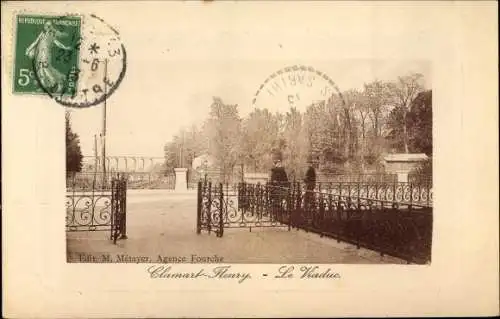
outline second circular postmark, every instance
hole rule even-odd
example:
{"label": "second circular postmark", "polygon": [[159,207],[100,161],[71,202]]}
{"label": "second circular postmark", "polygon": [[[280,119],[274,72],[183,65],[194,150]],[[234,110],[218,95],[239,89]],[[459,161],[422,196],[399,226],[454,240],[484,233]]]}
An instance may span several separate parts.
{"label": "second circular postmark", "polygon": [[[102,19],[94,15],[87,16],[69,16],[53,17],[45,22],[33,50],[32,58],[34,74],[41,89],[58,103],[66,107],[84,108],[98,105],[111,96],[117,89],[125,76],[127,63],[125,47],[120,38],[119,33]],[[73,29],[71,33],[64,30],[69,21],[73,22],[78,21],[82,22],[80,28]]]}
{"label": "second circular postmark", "polygon": [[271,108],[276,111],[281,112],[286,112],[293,108],[304,110],[310,105],[327,100],[336,94],[342,97],[342,95],[334,81],[325,73],[317,69],[310,66],[298,65],[294,65],[282,68],[268,76],[255,93],[252,102],[252,106],[256,108]]}

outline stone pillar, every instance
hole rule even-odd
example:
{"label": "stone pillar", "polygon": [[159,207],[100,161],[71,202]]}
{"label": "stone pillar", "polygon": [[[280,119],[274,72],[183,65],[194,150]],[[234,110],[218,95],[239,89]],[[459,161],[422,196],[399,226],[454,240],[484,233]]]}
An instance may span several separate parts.
{"label": "stone pillar", "polygon": [[175,191],[186,191],[187,189],[187,168],[174,168],[175,174]]}
{"label": "stone pillar", "polygon": [[398,183],[407,183],[408,181],[408,171],[401,172],[401,171],[397,173],[397,179]]}

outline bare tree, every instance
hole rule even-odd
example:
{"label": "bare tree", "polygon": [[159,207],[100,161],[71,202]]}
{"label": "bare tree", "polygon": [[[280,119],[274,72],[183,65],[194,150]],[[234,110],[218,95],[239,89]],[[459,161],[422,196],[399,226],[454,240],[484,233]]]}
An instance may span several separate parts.
{"label": "bare tree", "polygon": [[355,111],[358,119],[361,130],[360,135],[361,140],[359,150],[360,157],[361,167],[363,174],[365,170],[365,160],[366,148],[367,148],[366,144],[367,122],[370,111],[370,109],[365,95],[363,91],[363,93],[359,94],[356,102],[354,106]]}
{"label": "bare tree", "polygon": [[241,120],[238,113],[238,109],[237,105],[233,105],[225,104],[219,97],[214,97],[210,112],[210,116],[206,123],[210,141],[210,153],[214,154],[221,171],[221,178],[224,182],[228,182],[235,166],[239,158],[240,147],[239,147],[241,127]]}
{"label": "bare tree", "polygon": [[266,109],[256,109],[243,121],[240,145],[242,152],[242,160],[256,171],[267,170],[271,168],[271,151],[278,139],[279,131],[279,119]]}
{"label": "bare tree", "polygon": [[370,83],[364,85],[364,94],[366,98],[366,101],[373,130],[373,135],[376,139],[381,136],[384,115],[385,115],[387,107],[392,103],[394,91],[390,83],[377,80]]}
{"label": "bare tree", "polygon": [[344,92],[335,99],[337,102],[334,104],[341,109],[341,115],[342,123],[340,123],[343,137],[344,155],[347,158],[352,158],[355,153],[355,147],[356,131],[355,118],[354,114],[357,106],[360,102],[362,93],[355,89],[351,89],[345,92]]}
{"label": "bare tree", "polygon": [[396,107],[400,107],[403,112],[403,121],[402,125],[403,131],[403,137],[404,149],[406,153],[409,153],[409,141],[407,129],[408,113],[409,113],[412,101],[416,98],[419,93],[423,91],[423,87],[422,83],[423,75],[418,73],[414,73],[404,76],[400,76],[396,82],[392,85],[391,90],[394,94],[394,103]]}
{"label": "bare tree", "polygon": [[284,118],[285,122],[285,125],[282,139],[286,144],[284,148],[285,162],[285,167],[288,169],[290,178],[298,178],[303,175],[304,164],[307,158],[307,154],[309,150],[307,136],[303,124],[303,115],[295,108],[291,108],[289,112],[286,113]]}

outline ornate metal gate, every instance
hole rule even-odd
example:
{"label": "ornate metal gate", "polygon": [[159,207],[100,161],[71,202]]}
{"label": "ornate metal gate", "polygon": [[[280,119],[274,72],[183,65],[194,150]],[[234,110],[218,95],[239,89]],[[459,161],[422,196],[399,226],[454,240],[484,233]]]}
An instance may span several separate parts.
{"label": "ornate metal gate", "polygon": [[199,234],[204,230],[211,234],[212,230],[218,237],[222,237],[224,230],[223,218],[222,218],[224,206],[223,189],[222,184],[216,185],[212,185],[212,183],[205,180],[204,182],[199,181],[198,186],[197,211],[197,233]]}
{"label": "ornate metal gate", "polygon": [[117,239],[127,239],[126,230],[126,202],[127,178],[117,178],[112,181],[112,202],[111,209],[112,207],[111,230],[111,238],[115,244]]}
{"label": "ornate metal gate", "polygon": [[290,216],[291,198],[288,194],[287,189],[275,187],[268,185],[240,184],[236,185],[220,184],[205,181],[198,183],[198,201],[197,224],[197,232],[199,235],[202,231],[213,232],[219,237],[223,237],[224,229],[231,228],[248,228],[251,232],[252,228],[261,227],[282,227],[291,229],[290,220]]}
{"label": "ornate metal gate", "polygon": [[111,180],[111,185],[107,186],[105,185],[99,189],[77,189],[73,187],[72,191],[66,195],[66,231],[71,232],[94,231],[109,231],[111,240],[116,243],[117,239],[126,239],[126,197],[127,181],[124,176],[119,176]]}

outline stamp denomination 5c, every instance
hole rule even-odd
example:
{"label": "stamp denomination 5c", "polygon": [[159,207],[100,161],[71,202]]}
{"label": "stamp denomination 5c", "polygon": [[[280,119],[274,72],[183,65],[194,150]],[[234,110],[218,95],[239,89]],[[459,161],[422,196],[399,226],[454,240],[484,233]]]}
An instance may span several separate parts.
{"label": "stamp denomination 5c", "polygon": [[117,31],[102,19],[94,15],[86,16],[70,15],[66,16],[34,15],[17,15],[16,20],[17,28],[14,79],[14,93],[46,94],[63,106],[82,108],[100,104],[116,90],[124,76],[126,68],[126,53]]}
{"label": "stamp denomination 5c", "polygon": [[[17,15],[16,20],[17,30],[14,69],[14,93],[45,94],[44,88],[49,88],[54,92],[72,96],[76,90],[76,79],[74,75],[79,66],[79,52],[76,48],[80,38],[81,26],[81,16],[67,16],[63,17],[28,15]],[[35,74],[34,65],[40,70],[39,74]]]}

